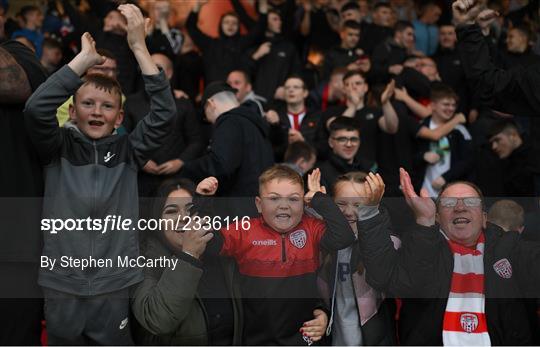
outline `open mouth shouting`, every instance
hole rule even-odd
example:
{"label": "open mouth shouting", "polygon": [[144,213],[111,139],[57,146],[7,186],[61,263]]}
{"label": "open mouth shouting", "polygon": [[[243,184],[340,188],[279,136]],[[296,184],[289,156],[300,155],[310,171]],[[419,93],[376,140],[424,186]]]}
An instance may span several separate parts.
{"label": "open mouth shouting", "polygon": [[452,224],[458,226],[462,226],[467,225],[471,223],[471,220],[467,218],[463,217],[460,217],[453,219]]}
{"label": "open mouth shouting", "polygon": [[95,120],[91,120],[88,122],[91,127],[100,127],[104,125],[105,123],[103,121]]}

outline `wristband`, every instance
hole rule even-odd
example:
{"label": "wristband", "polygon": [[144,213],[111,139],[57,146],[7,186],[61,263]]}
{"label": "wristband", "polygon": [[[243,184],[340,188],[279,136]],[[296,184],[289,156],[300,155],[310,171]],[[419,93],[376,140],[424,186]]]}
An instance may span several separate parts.
{"label": "wristband", "polygon": [[197,257],[190,252],[183,250],[182,251],[182,252],[190,256],[195,259],[199,259]]}

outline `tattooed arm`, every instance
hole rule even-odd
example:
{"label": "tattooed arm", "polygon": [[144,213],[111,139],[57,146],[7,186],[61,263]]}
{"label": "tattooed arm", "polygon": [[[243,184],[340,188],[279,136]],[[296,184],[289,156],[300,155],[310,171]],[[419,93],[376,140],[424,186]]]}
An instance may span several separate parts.
{"label": "tattooed arm", "polygon": [[4,103],[8,103],[12,104],[17,103],[23,103],[31,94],[31,87],[27,76],[24,70],[8,52],[2,48],[0,48],[0,100]]}

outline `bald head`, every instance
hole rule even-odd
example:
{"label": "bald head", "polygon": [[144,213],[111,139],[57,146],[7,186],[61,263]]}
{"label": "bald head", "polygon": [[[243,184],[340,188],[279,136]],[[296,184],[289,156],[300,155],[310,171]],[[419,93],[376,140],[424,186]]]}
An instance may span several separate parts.
{"label": "bald head", "polygon": [[172,79],[173,73],[173,64],[171,60],[165,55],[164,54],[156,53],[157,54],[152,54],[151,58],[155,64],[163,69],[168,80]]}

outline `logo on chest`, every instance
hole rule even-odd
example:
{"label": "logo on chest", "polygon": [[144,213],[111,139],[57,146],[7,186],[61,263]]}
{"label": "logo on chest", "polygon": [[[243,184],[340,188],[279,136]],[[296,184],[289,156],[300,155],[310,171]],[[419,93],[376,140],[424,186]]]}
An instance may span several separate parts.
{"label": "logo on chest", "polygon": [[301,249],[305,246],[307,239],[307,233],[303,230],[299,230],[292,232],[289,236],[289,240],[294,247]]}
{"label": "logo on chest", "polygon": [[494,263],[493,267],[496,273],[501,277],[505,279],[510,279],[512,276],[512,267],[508,259],[504,258],[503,258]]}

